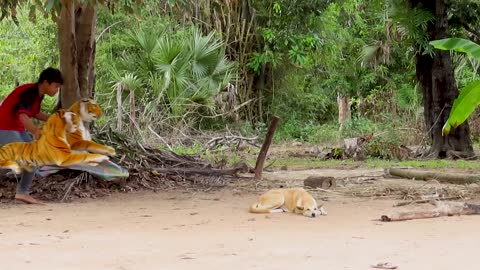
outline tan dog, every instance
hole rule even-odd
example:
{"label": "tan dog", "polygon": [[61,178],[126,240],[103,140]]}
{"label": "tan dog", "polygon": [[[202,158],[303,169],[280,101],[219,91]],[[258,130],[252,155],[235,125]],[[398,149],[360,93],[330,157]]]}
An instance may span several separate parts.
{"label": "tan dog", "polygon": [[322,207],[318,207],[314,198],[306,191],[302,188],[285,188],[283,189],[273,189],[268,191],[259,197],[259,198],[249,209],[251,213],[266,213],[287,212],[291,212],[303,215],[309,217],[314,217],[328,214]]}

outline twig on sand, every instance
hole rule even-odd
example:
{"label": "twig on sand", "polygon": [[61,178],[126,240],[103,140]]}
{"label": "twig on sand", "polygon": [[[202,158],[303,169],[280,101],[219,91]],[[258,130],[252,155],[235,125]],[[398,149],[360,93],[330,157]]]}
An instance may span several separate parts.
{"label": "twig on sand", "polygon": [[388,262],[383,262],[385,263],[378,263],[375,265],[371,265],[372,268],[387,269],[397,269],[398,267],[399,266],[392,265],[392,264]]}

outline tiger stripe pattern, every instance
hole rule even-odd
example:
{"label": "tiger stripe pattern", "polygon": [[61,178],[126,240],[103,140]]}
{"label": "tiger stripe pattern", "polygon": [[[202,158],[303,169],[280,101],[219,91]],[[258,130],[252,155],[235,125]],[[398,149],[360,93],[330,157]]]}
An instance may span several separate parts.
{"label": "tiger stripe pattern", "polygon": [[78,130],[79,125],[81,121],[78,115],[72,112],[64,110],[59,110],[51,115],[42,129],[42,134],[39,139],[31,142],[15,142],[6,144],[0,147],[0,167],[10,169],[16,173],[20,173],[21,169],[32,171],[34,167],[46,165],[68,166],[73,165],[86,164],[95,166],[104,161],[109,159],[108,156],[94,153],[72,153],[69,145],[66,140],[67,134]]}

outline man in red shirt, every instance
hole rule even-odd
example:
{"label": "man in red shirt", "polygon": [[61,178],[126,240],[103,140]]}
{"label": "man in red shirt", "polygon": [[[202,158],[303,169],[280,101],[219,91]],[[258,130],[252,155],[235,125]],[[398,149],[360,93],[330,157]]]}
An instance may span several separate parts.
{"label": "man in red shirt", "polygon": [[[49,115],[45,113],[41,112],[41,104],[45,94],[52,96],[56,95],[60,87],[63,83],[63,74],[57,69],[49,67],[41,72],[37,83],[32,83],[21,85],[16,88],[4,99],[0,105],[0,146],[12,142],[29,142],[40,137],[42,130],[34,124],[31,119],[33,117],[44,122],[48,119]],[[44,203],[29,196],[29,192],[35,172],[29,172],[25,170],[22,173],[21,179],[17,185],[15,199],[26,203],[39,204]]]}

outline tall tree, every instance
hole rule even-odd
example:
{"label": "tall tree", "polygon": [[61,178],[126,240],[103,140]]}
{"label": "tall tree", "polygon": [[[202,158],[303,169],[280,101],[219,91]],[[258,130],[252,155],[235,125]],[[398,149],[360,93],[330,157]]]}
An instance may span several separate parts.
{"label": "tall tree", "polygon": [[[462,156],[469,156],[473,155],[473,151],[468,123],[464,123],[448,136],[442,136],[442,129],[443,125],[447,120],[454,100],[458,94],[458,90],[454,75],[454,71],[452,61],[450,56],[450,52],[437,50],[428,52],[425,48],[420,48],[417,52],[415,57],[416,61],[416,77],[422,88],[424,103],[424,112],[426,127],[432,140],[432,145],[430,149],[426,154],[430,157],[437,158],[441,158],[449,156],[454,153],[462,152]],[[447,10],[445,0],[409,0],[411,8],[422,8],[434,15],[434,19],[428,22],[426,30],[428,40],[433,40],[445,38],[449,37],[449,27]]]}
{"label": "tall tree", "polygon": [[68,107],[80,98],[90,97],[93,96],[93,91],[95,79],[94,72],[95,46],[96,14],[96,7],[94,4],[90,5],[86,3],[76,2],[73,0],[62,0],[60,13],[57,19],[60,55],[60,66],[65,78],[65,82],[60,93],[59,107],[65,108]]}

